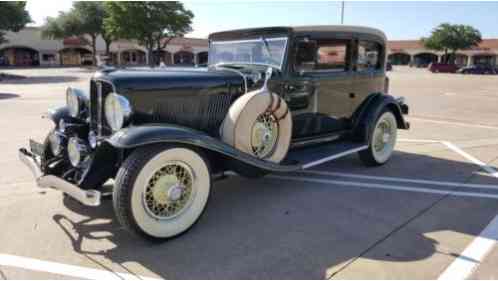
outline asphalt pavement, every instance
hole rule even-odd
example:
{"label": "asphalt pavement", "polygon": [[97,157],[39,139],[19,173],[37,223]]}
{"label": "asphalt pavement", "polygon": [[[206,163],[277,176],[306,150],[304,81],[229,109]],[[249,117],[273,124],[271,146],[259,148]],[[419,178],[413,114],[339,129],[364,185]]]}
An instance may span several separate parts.
{"label": "asphalt pavement", "polygon": [[214,185],[206,211],[197,224],[184,235],[160,244],[154,244],[132,237],[120,227],[114,217],[111,201],[106,199],[100,207],[84,207],[54,190],[41,190],[36,187],[29,171],[17,158],[17,148],[26,146],[29,136],[41,141],[50,128],[50,121],[39,118],[48,108],[64,104],[66,86],[87,88],[91,71],[75,68],[31,69],[7,70],[11,74],[25,75],[28,79],[0,82],[0,124],[1,132],[0,184],[0,279],[78,279],[82,278],[133,279],[153,278],[178,279],[432,279],[452,277],[480,279],[496,279],[498,258],[498,174],[496,170],[498,163],[498,76],[469,76],[453,74],[433,74],[421,69],[397,67],[389,74],[392,94],[405,96],[410,107],[411,130],[400,132],[395,154],[389,163],[381,167],[365,168],[355,154],[299,173],[270,175],[260,179],[249,179],[233,176]]}

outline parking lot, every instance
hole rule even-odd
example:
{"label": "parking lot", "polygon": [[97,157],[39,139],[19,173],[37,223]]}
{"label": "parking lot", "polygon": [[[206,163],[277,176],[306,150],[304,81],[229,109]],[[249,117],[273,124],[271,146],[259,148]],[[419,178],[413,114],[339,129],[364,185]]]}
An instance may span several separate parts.
{"label": "parking lot", "polygon": [[215,184],[206,211],[197,224],[184,235],[161,244],[152,244],[128,235],[115,220],[110,199],[97,208],[84,207],[54,191],[37,189],[29,171],[17,158],[18,147],[26,146],[29,136],[41,141],[51,126],[50,122],[39,117],[47,108],[65,104],[65,88],[70,85],[86,89],[92,71],[76,68],[4,70],[8,73],[29,76],[25,79],[0,82],[1,173],[0,182],[0,279],[64,279],[87,278],[132,279],[153,278],[176,279],[426,279],[450,278],[497,279],[498,248],[496,244],[498,233],[498,76],[480,76],[452,74],[434,74],[422,69],[396,67],[389,75],[391,94],[405,96],[410,107],[411,131],[400,131],[396,153],[388,164],[375,168],[365,168],[355,155],[324,164],[300,173],[272,175],[256,180],[234,176]]}

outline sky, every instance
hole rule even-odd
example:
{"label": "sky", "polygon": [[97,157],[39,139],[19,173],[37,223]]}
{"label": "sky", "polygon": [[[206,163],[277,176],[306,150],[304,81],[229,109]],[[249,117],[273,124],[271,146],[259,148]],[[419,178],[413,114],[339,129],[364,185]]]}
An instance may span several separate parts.
{"label": "sky", "polygon": [[[390,40],[418,39],[424,36],[428,36],[433,28],[443,22],[471,25],[481,31],[483,38],[498,38],[498,2],[404,2],[374,2],[346,1],[344,5],[344,24],[351,25],[360,25],[379,28],[384,31]],[[323,1],[254,1],[250,2],[242,1],[182,1],[186,7],[194,13],[193,32],[185,36],[192,37],[206,38],[210,32],[242,28],[269,26],[340,24],[341,12],[341,2]],[[34,21],[33,25],[42,25],[46,16],[56,16],[59,11],[66,11],[70,9],[73,1],[65,0],[54,1],[32,0],[26,5]]]}

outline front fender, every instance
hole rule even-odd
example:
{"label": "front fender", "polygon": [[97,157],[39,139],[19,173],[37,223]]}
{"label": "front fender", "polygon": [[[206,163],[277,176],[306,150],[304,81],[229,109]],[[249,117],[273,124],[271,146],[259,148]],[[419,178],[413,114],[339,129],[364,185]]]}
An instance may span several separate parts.
{"label": "front fender", "polygon": [[133,127],[129,127],[121,130],[112,135],[106,142],[112,146],[119,149],[128,149],[151,144],[162,143],[173,143],[190,145],[211,151],[220,154],[229,158],[259,169],[275,172],[285,172],[294,171],[300,168],[300,166],[294,165],[283,165],[259,159],[251,155],[236,149],[216,138],[210,136],[203,132],[184,127],[167,124],[149,124]]}

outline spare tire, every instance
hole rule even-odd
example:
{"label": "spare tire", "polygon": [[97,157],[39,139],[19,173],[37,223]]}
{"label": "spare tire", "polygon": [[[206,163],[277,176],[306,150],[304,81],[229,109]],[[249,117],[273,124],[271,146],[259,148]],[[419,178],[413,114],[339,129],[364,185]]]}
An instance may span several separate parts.
{"label": "spare tire", "polygon": [[221,137],[224,142],[231,145],[239,150],[265,160],[277,163],[284,159],[288,151],[290,144],[292,132],[292,119],[287,104],[279,95],[272,93],[265,88],[247,93],[238,98],[232,105],[222,124],[221,133]]}

